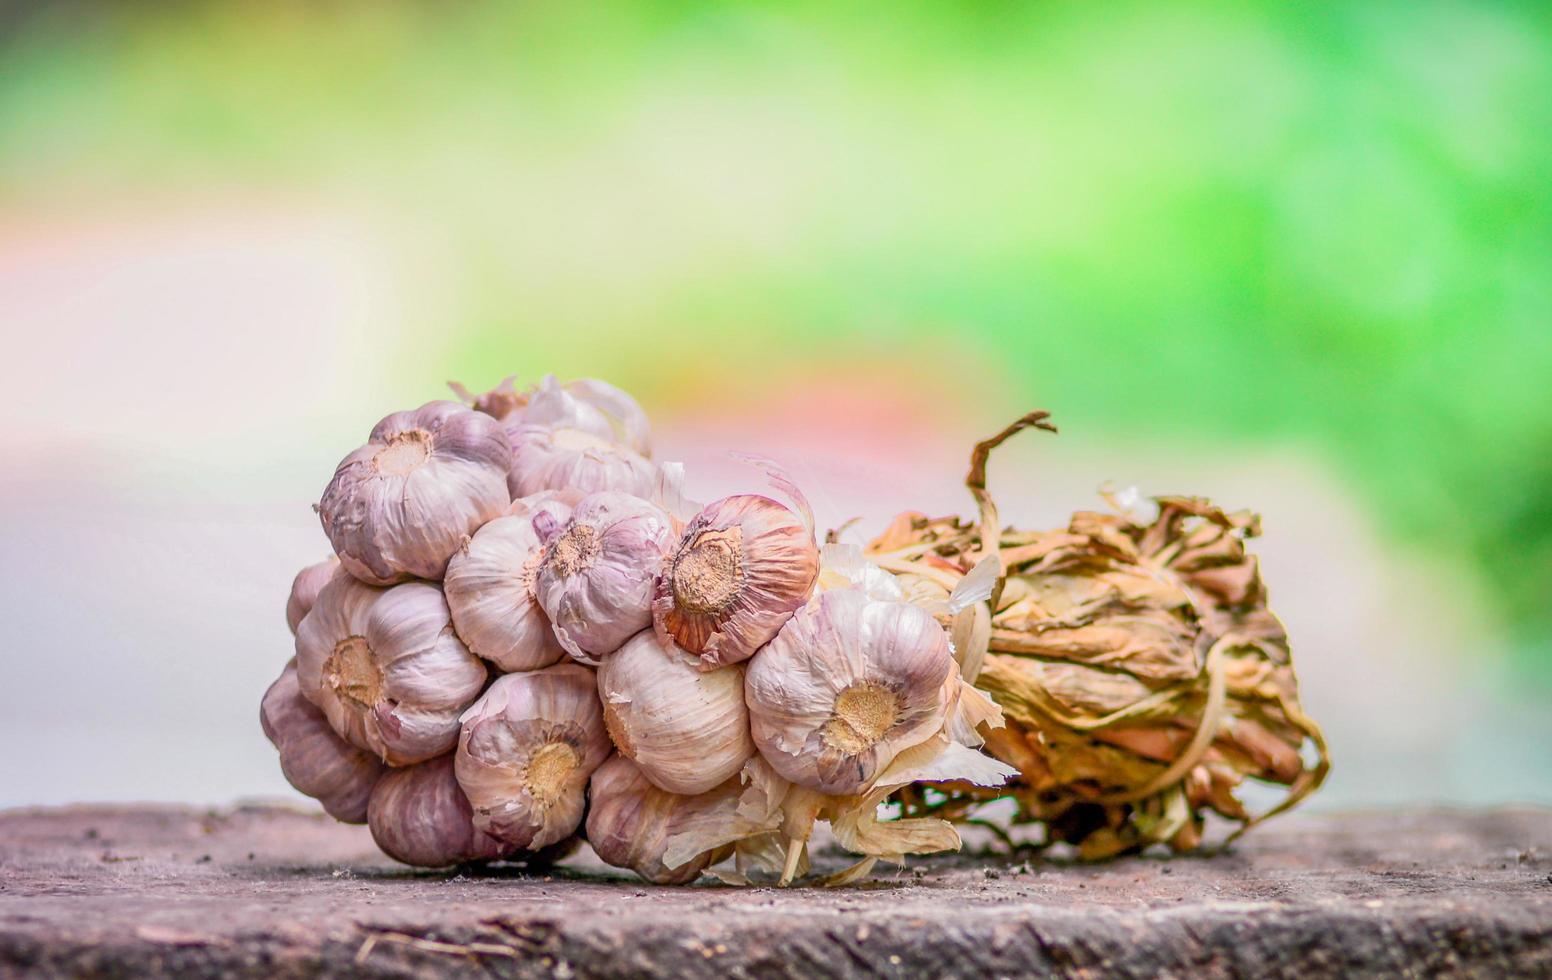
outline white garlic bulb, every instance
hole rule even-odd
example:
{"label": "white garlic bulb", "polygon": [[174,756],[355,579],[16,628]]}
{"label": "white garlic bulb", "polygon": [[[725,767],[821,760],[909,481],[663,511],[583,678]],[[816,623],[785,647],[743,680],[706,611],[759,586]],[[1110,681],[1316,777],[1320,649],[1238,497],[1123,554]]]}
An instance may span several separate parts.
{"label": "white garlic bulb", "polygon": [[592,670],[572,662],[544,669],[501,676],[465,714],[454,766],[459,782],[474,809],[475,827],[515,847],[536,851],[573,835],[583,817],[588,778],[612,750],[604,725]]}
{"label": "white garlic bulb", "polygon": [[343,459],[317,507],[323,527],[346,569],[368,584],[386,585],[412,577],[439,580],[464,537],[505,510],[511,499],[505,482],[511,465],[511,449],[501,425],[489,416],[443,400],[385,417],[373,430],[367,444]]}
{"label": "white garlic bulb", "polygon": [[564,494],[548,492],[514,501],[505,516],[494,519],[476,531],[449,562],[443,586],[456,631],[470,650],[507,672],[540,669],[566,656],[534,594],[534,583],[546,540],[557,532],[571,516],[572,508]]}
{"label": "white garlic bulb", "polygon": [[591,801],[586,823],[586,838],[601,859],[612,866],[632,869],[645,879],[656,884],[680,884],[694,881],[704,870],[732,853],[731,843],[701,853],[671,868],[663,863],[669,840],[701,822],[727,823],[734,818],[742,788],[736,776],[710,792],[690,796],[668,793],[653,785],[634,762],[622,756],[613,756],[593,773],[589,791]]}
{"label": "white garlic bulb", "polygon": [[675,549],[669,554],[656,590],[653,608],[655,629],[700,658],[706,669],[744,661],[773,637],[811,593],[818,571],[819,553],[811,527],[789,508],[768,497],[753,494],[729,496],[706,506],[692,519]]}
{"label": "white garlic bulb", "polygon": [[698,669],[697,659],[645,629],[600,663],[597,682],[608,732],[620,754],[636,762],[646,777],[661,789],[678,794],[697,794],[713,788],[737,773],[754,753],[744,695],[744,667],[736,664],[712,670]]}
{"label": "white garlic bulb", "polygon": [[528,391],[528,401],[506,418],[526,424],[542,425],[549,428],[578,430],[632,450],[643,456],[650,455],[648,423],[645,413],[633,398],[618,388],[601,381],[585,379],[560,384],[553,375],[548,375]]}
{"label": "white garlic bulb", "polygon": [[631,449],[643,456],[650,456],[650,429],[647,416],[635,399],[619,388],[597,379],[578,379],[561,384],[548,374],[539,383],[521,391],[515,387],[515,376],[506,377],[495,389],[477,396],[456,381],[448,384],[464,403],[497,419],[560,428],[576,429]]}
{"label": "white garlic bulb", "polygon": [[338,737],[320,711],[301,694],[296,667],[293,659],[263,697],[260,715],[262,730],[278,750],[283,775],[296,790],[319,801],[327,813],[345,823],[366,823],[369,796],[386,767],[376,758]]}
{"label": "white garlic bulb", "polygon": [[407,768],[390,770],[372,791],[368,809],[368,823],[374,840],[385,853],[404,864],[425,867],[441,867],[472,862],[495,860],[508,856],[514,849],[475,828],[472,809],[456,779],[451,753]]}
{"label": "white garlic bulb", "polygon": [[325,560],[304,568],[294,577],[286,608],[287,627],[294,636],[301,621],[314,604],[319,592],[340,567],[339,559],[332,555]]}
{"label": "white garlic bulb", "polygon": [[745,687],[755,745],[779,775],[800,786],[827,794],[846,795],[864,792],[898,753],[938,733],[944,724],[951,689],[946,683],[955,668],[945,631],[931,614],[907,603],[873,600],[855,589],[837,589],[818,594],[749,663]]}
{"label": "white garlic bulb", "polygon": [[613,652],[631,636],[650,625],[652,596],[664,553],[674,533],[671,517],[654,503],[623,493],[607,491],[588,495],[579,502],[570,521],[547,546],[535,580],[535,593],[562,646],[575,658],[591,665]]}
{"label": "white garlic bulb", "polygon": [[513,421],[523,417],[517,414],[504,423],[512,451],[512,461],[508,478],[509,492],[514,496],[524,496],[547,490],[575,489],[585,493],[612,490],[647,497],[655,491],[659,481],[657,467],[649,460],[629,448],[584,430]]}
{"label": "white garlic bulb", "polygon": [[410,765],[452,750],[459,733],[458,715],[479,695],[487,675],[486,668],[455,635],[446,602],[436,585],[410,582],[384,590],[366,586],[345,574],[330,579],[299,628],[296,641],[298,673],[303,695],[320,708],[337,734],[395,766]]}

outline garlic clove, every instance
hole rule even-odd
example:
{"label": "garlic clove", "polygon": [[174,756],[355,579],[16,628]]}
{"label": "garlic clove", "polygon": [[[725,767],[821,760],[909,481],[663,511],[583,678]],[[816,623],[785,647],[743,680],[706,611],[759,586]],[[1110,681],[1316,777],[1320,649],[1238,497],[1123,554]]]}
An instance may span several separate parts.
{"label": "garlic clove", "polygon": [[459,782],[474,809],[475,827],[515,847],[537,851],[573,835],[583,818],[588,777],[612,753],[591,670],[573,662],[529,672],[502,675],[465,714],[454,766]]}
{"label": "garlic clove", "polygon": [[315,603],[318,593],[335,573],[340,564],[338,558],[332,555],[323,561],[310,565],[298,572],[293,581],[286,608],[286,615],[288,627],[294,636],[300,623]]}
{"label": "garlic clove", "polygon": [[850,795],[865,792],[899,752],[927,739],[943,727],[952,690],[946,682],[955,669],[945,631],[927,611],[902,602],[872,600],[856,589],[836,589],[818,594],[750,661],[744,688],[756,747],[782,777],[800,786],[827,794]]}
{"label": "garlic clove", "polygon": [[651,600],[664,553],[675,532],[671,517],[654,503],[623,493],[608,491],[588,495],[580,501],[569,523],[547,544],[535,581],[535,594],[562,646],[577,660],[594,665],[631,637],[652,623]]}
{"label": "garlic clove", "polygon": [[514,849],[475,828],[472,809],[457,781],[451,753],[405,768],[390,770],[373,789],[368,808],[367,821],[376,844],[389,856],[405,864],[424,867],[443,867],[470,862],[496,860],[508,856]]}
{"label": "garlic clove", "polygon": [[504,423],[512,451],[512,460],[508,476],[508,489],[512,496],[525,496],[548,490],[574,489],[587,493],[612,490],[648,498],[656,490],[659,480],[656,466],[643,456],[602,436],[580,429],[550,426],[513,420],[521,415],[510,418]]}
{"label": "garlic clove", "polygon": [[336,735],[321,712],[302,696],[294,658],[263,696],[260,715],[262,729],[278,750],[283,775],[296,790],[319,801],[330,815],[343,822],[361,824],[367,821],[368,798],[385,768],[377,758],[353,746]]}
{"label": "garlic clove", "polygon": [[631,869],[643,878],[656,884],[684,884],[695,880],[706,868],[732,854],[732,840],[670,865],[664,862],[670,839],[708,824],[732,828],[732,838],[754,832],[741,827],[736,809],[743,790],[736,776],[709,792],[691,796],[668,793],[653,785],[633,761],[616,754],[593,772],[589,788],[590,804],[586,824],[586,839],[601,859],[612,866]]}
{"label": "garlic clove", "polygon": [[744,668],[740,663],[712,670],[698,669],[698,660],[645,629],[600,663],[596,682],[609,735],[620,754],[636,762],[647,779],[663,790],[683,795],[706,792],[739,772],[754,752],[747,709],[744,702]]}
{"label": "garlic clove", "polygon": [[496,518],[479,529],[450,560],[443,586],[457,634],[470,649],[505,672],[531,670],[551,665],[566,656],[534,594],[534,582],[546,542],[535,525],[553,534],[569,517],[572,509],[558,499],[520,498],[534,503],[524,505],[518,514],[519,502],[513,504],[508,516]]}
{"label": "garlic clove", "polygon": [[511,500],[505,481],[511,466],[511,449],[501,425],[489,416],[445,400],[387,416],[373,430],[367,444],[343,459],[317,507],[323,527],[346,569],[367,584],[386,585],[412,577],[438,580],[465,536],[504,511]]}
{"label": "garlic clove", "polygon": [[695,516],[665,563],[652,606],[656,630],[700,658],[706,669],[744,661],[773,637],[811,593],[818,573],[819,552],[811,530],[790,508],[762,495],[735,495],[711,503]]}
{"label": "garlic clove", "polygon": [[304,696],[320,708],[336,733],[394,766],[410,765],[447,752],[457,743],[459,714],[478,696],[487,676],[486,667],[457,639],[441,589],[427,583],[408,583],[383,590],[363,585],[347,574],[333,577],[299,627],[296,646],[299,679]]}

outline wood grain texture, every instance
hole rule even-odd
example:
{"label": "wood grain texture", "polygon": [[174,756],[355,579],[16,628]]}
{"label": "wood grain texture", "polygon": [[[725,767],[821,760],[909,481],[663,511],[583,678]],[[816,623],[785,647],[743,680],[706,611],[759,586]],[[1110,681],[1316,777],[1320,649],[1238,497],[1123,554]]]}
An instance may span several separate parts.
{"label": "wood grain texture", "polygon": [[[73,976],[406,977],[439,976],[736,978],[942,976],[1545,976],[1552,975],[1552,811],[1528,808],[1297,815],[1258,830],[1229,854],[1179,859],[1135,858],[1091,866],[972,853],[918,861],[852,889],[656,888],[601,867],[586,852],[544,877],[511,870],[472,874],[411,872],[377,853],[364,829],[336,824],[320,814],[269,806],[210,811],[181,807],[76,806],[0,813],[0,976]],[[845,862],[838,854],[820,856],[821,867]]]}

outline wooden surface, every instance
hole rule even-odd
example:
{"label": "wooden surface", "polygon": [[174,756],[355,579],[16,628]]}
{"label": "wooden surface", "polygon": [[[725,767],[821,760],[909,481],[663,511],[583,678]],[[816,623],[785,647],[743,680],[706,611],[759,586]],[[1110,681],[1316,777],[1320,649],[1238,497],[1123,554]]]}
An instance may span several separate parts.
{"label": "wooden surface", "polygon": [[[603,868],[585,852],[548,875],[423,873],[396,866],[376,852],[365,830],[285,808],[78,807],[0,812],[0,976],[133,976],[157,974],[271,977],[336,976],[714,977],[915,976],[1552,976],[1552,811],[1525,808],[1292,816],[1254,832],[1231,853],[1184,859],[1135,858],[1090,867],[980,852],[913,861],[905,871],[888,869],[860,888],[839,890],[724,887],[656,888]],[[839,854],[821,856],[821,866],[841,865]]]}

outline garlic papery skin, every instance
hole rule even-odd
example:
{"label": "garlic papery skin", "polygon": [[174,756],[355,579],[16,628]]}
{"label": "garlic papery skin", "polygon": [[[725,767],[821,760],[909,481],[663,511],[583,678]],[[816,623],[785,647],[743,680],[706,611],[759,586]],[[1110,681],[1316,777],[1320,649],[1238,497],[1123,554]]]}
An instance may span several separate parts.
{"label": "garlic papery skin", "polygon": [[548,490],[574,489],[585,493],[612,490],[648,498],[653,494],[659,482],[657,468],[651,461],[633,450],[596,434],[579,429],[512,421],[509,417],[505,425],[512,452],[512,460],[508,477],[508,487],[512,497],[525,496]]}
{"label": "garlic papery skin", "polygon": [[300,623],[313,606],[320,591],[341,567],[337,557],[331,556],[325,560],[304,568],[294,577],[286,607],[286,617],[289,630],[294,636]]}
{"label": "garlic papery skin", "polygon": [[479,695],[488,674],[484,664],[467,649],[454,632],[447,604],[436,585],[411,582],[384,590],[363,585],[350,576],[337,575],[326,585],[299,628],[296,643],[298,674],[303,695],[319,707],[336,733],[394,766],[411,765],[450,751],[457,743],[460,713]]}
{"label": "garlic papery skin", "polygon": [[929,612],[902,602],[872,600],[856,589],[834,589],[815,596],[749,663],[745,687],[754,741],[761,754],[782,777],[800,786],[834,796],[864,793],[898,753],[932,736],[943,727],[951,691],[946,682],[955,668],[945,631]]}
{"label": "garlic papery skin", "polygon": [[374,840],[385,853],[402,863],[423,867],[444,867],[471,862],[495,860],[508,856],[515,849],[476,829],[472,809],[457,781],[451,753],[413,766],[389,771],[373,789],[368,808],[368,823]]}
{"label": "garlic papery skin", "polygon": [[454,765],[458,780],[473,808],[475,827],[515,847],[536,851],[571,836],[582,821],[588,777],[613,751],[605,728],[592,671],[578,664],[564,663],[541,670],[503,675],[465,713]]}
{"label": "garlic papery skin", "polygon": [[698,659],[645,629],[600,663],[597,686],[609,735],[620,754],[634,761],[648,780],[666,792],[696,794],[707,791],[739,772],[755,750],[750,734],[749,714],[744,702],[744,668],[740,663],[712,670],[698,669]]}
{"label": "garlic papery skin", "polygon": [[452,402],[442,401],[387,416],[374,428],[367,444],[343,459],[317,507],[323,527],[346,570],[370,585],[388,585],[408,578],[441,579],[448,561],[468,534],[506,510],[511,498],[506,486],[512,453],[501,425],[489,416]]}
{"label": "garlic papery skin", "polygon": [[534,594],[535,579],[545,546],[535,522],[553,532],[570,516],[571,509],[558,501],[546,501],[537,509],[494,519],[479,529],[449,561],[443,587],[457,633],[470,650],[506,672],[532,670],[553,664],[566,656]]}
{"label": "garlic papery skin", "polygon": [[811,528],[788,507],[763,495],[735,495],[710,503],[691,520],[677,546],[666,559],[653,604],[654,626],[661,633],[700,658],[705,668],[743,662],[775,635],[812,592],[819,567],[819,552]]}
{"label": "garlic papery skin", "polygon": [[327,813],[343,822],[359,824],[367,822],[368,798],[386,768],[377,758],[339,738],[321,712],[301,694],[295,661],[291,661],[263,697],[260,714],[261,726],[278,751],[283,775],[296,790],[319,801]]}
{"label": "garlic papery skin", "polygon": [[651,605],[656,578],[661,570],[663,555],[675,535],[671,517],[657,505],[629,494],[607,491],[589,495],[580,501],[570,521],[547,545],[535,582],[535,593],[562,646],[577,660],[592,665],[617,649],[633,635],[652,624]]}
{"label": "garlic papery skin", "polygon": [[647,881],[659,884],[682,884],[694,881],[706,868],[732,853],[731,841],[688,858],[671,867],[664,862],[669,840],[707,822],[719,826],[736,825],[738,801],[743,790],[736,776],[710,792],[692,796],[669,793],[652,784],[632,760],[618,755],[611,757],[593,773],[589,789],[590,804],[586,824],[586,839],[601,859],[612,866],[631,869]]}

